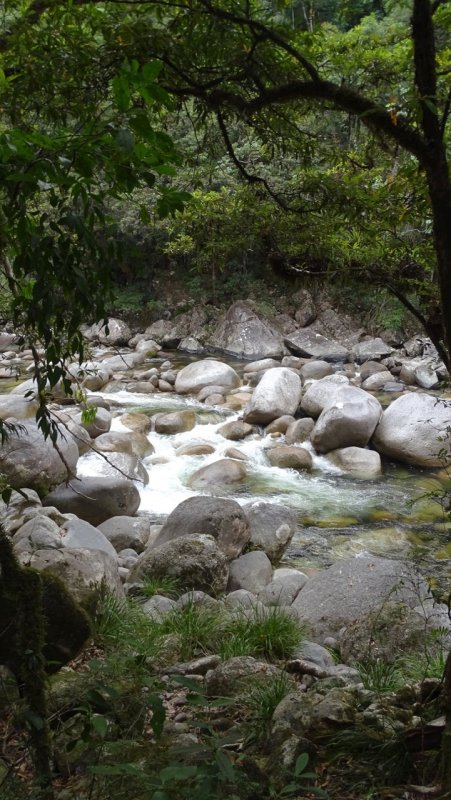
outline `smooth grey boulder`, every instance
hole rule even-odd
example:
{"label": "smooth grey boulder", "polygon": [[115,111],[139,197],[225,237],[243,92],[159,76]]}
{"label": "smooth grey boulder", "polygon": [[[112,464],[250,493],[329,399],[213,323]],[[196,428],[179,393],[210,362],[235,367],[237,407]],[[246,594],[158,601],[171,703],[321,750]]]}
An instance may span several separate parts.
{"label": "smooth grey boulder", "polygon": [[255,312],[242,302],[238,301],[231,306],[222,319],[220,319],[209,339],[208,346],[214,349],[243,358],[253,359],[270,357],[277,358],[283,356],[284,350],[281,336],[271,328],[267,322],[259,318]]}
{"label": "smooth grey boulder", "polygon": [[188,606],[191,607],[202,606],[217,609],[219,606],[220,601],[203,591],[197,590],[192,590],[185,593],[178,598],[176,602],[176,609],[182,609]]}
{"label": "smooth grey boulder", "polygon": [[333,374],[333,368],[329,362],[321,360],[312,360],[303,365],[300,371],[300,376],[303,383],[307,380],[317,380]]}
{"label": "smooth grey boulder", "polygon": [[101,322],[96,323],[88,327],[86,326],[82,327],[83,336],[90,341],[97,341],[110,346],[126,345],[130,339],[132,334],[128,325],[122,320],[114,318],[109,318],[107,323]]}
{"label": "smooth grey boulder", "polygon": [[348,447],[331,451],[326,455],[327,459],[344,471],[354,477],[366,479],[380,476],[382,471],[380,456],[378,452],[358,447]]}
{"label": "smooth grey boulder", "polygon": [[61,547],[61,536],[58,524],[51,519],[42,515],[36,515],[30,519],[18,529],[13,538],[13,545],[16,553],[25,551],[30,552],[41,549]]}
{"label": "smooth grey boulder", "polygon": [[451,463],[450,453],[451,449],[451,401],[424,393],[417,392],[404,395],[394,400],[384,412],[380,422],[375,431],[372,441],[373,446],[382,454],[402,462],[422,467],[431,468],[444,466]]}
{"label": "smooth grey boulder", "polygon": [[284,339],[285,345],[296,355],[314,358],[330,362],[343,362],[348,360],[349,352],[346,348],[336,342],[329,339],[320,334],[310,330],[303,329],[294,332]]}
{"label": "smooth grey boulder", "polygon": [[307,582],[308,578],[305,574],[295,569],[282,568],[275,570],[272,581],[268,584],[260,594],[259,599],[264,603],[268,605],[275,605],[290,606]]}
{"label": "smooth grey boulder", "polygon": [[395,380],[392,375],[388,370],[385,370],[371,375],[363,381],[362,385],[362,389],[366,391],[378,391],[383,388],[386,384]]}
{"label": "smooth grey boulder", "polygon": [[284,415],[294,415],[299,405],[302,391],[301,381],[297,373],[286,367],[268,369],[254,390],[251,400],[244,410],[243,420],[249,423],[266,424]]}
{"label": "smooth grey boulder", "polygon": [[272,434],[276,433],[286,434],[287,431],[291,424],[295,422],[293,415],[283,415],[277,418],[268,424],[265,429],[265,434]]}
{"label": "smooth grey boulder", "polygon": [[113,452],[133,454],[141,458],[146,457],[154,452],[154,447],[148,439],[146,435],[138,432],[131,433],[120,431],[112,431],[102,434],[96,438],[95,445],[95,449],[104,453],[109,453]]}
{"label": "smooth grey boulder", "polygon": [[79,549],[73,550],[65,549],[47,549],[39,550],[31,554],[23,552],[19,557],[20,563],[41,571],[45,570],[61,580],[75,600],[92,613],[97,605],[102,592],[106,590],[110,593],[120,598],[124,598],[124,592],[118,575],[117,560],[101,550]]}
{"label": "smooth grey boulder", "polygon": [[173,599],[160,595],[154,595],[141,606],[143,612],[152,619],[157,622],[161,622],[168,615],[173,613],[176,608],[176,603]]}
{"label": "smooth grey boulder", "polygon": [[189,364],[180,370],[175,381],[175,391],[180,394],[196,394],[202,389],[207,386],[219,385],[229,390],[240,386],[240,379],[237,373],[229,366],[223,362],[212,359],[205,359]]}
{"label": "smooth grey boulder", "polygon": [[74,422],[86,430],[91,438],[94,439],[110,430],[112,419],[112,414],[106,409],[102,407],[98,407],[95,412],[95,416],[93,420],[86,423],[83,418],[83,412],[76,414],[73,419]]}
{"label": "smooth grey boulder", "polygon": [[297,470],[310,470],[313,464],[311,454],[304,448],[294,445],[281,444],[268,449],[266,453],[271,466],[282,468],[289,468]]}
{"label": "smooth grey boulder", "polygon": [[335,661],[333,656],[327,648],[308,640],[303,640],[297,650],[293,657],[302,659],[313,663],[321,669],[326,670],[335,666]]}
{"label": "smooth grey boulder", "polygon": [[385,364],[381,364],[380,362],[376,361],[369,360],[364,362],[360,367],[359,373],[362,381],[364,381],[369,377],[378,373],[379,372],[386,372],[388,368]]}
{"label": "smooth grey boulder", "polygon": [[144,338],[146,339],[141,339],[136,343],[135,350],[140,353],[142,352],[145,353],[146,357],[151,358],[155,356],[161,349],[160,345],[152,339]]}
{"label": "smooth grey boulder", "polygon": [[244,505],[243,510],[248,518],[251,532],[250,541],[253,547],[258,550],[263,550],[273,563],[280,560],[290,543],[296,530],[297,519],[295,511],[277,504],[263,501],[256,501]]}
{"label": "smooth grey boulder", "polygon": [[253,593],[244,589],[239,589],[228,593],[224,598],[222,602],[223,602],[224,607],[230,610],[240,609],[251,609],[256,607],[258,600],[257,596]]}
{"label": "smooth grey boulder", "polygon": [[266,371],[267,369],[281,367],[281,362],[273,358],[264,358],[249,363],[245,365],[244,370],[244,375],[246,376],[250,373]]}
{"label": "smooth grey boulder", "polygon": [[392,353],[393,348],[388,345],[380,338],[374,338],[361,341],[352,348],[352,356],[357,363],[363,363],[370,360],[379,360],[388,356]]}
{"label": "smooth grey boulder", "polygon": [[111,543],[116,551],[119,552],[126,548],[131,548],[139,554],[146,548],[150,534],[150,519],[146,517],[115,516],[106,520],[97,526],[102,533]]}
{"label": "smooth grey boulder", "polygon": [[131,353],[127,353],[116,355],[109,357],[102,363],[105,368],[109,369],[113,372],[123,372],[135,368],[143,363],[146,358],[146,354],[143,352],[135,352]]}
{"label": "smooth grey boulder", "polygon": [[170,435],[191,430],[196,426],[196,413],[192,410],[181,410],[175,412],[159,414],[155,419],[155,431],[160,434]]}
{"label": "smooth grey boulder", "polygon": [[296,443],[300,443],[310,439],[311,433],[314,427],[314,421],[308,417],[295,420],[287,427],[285,435],[285,444],[290,445]]}
{"label": "smooth grey boulder", "polygon": [[301,403],[301,408],[304,413],[314,418],[319,416],[323,409],[334,403],[336,397],[343,388],[349,385],[349,380],[345,375],[334,374],[315,381],[305,388]]}
{"label": "smooth grey boulder", "polygon": [[213,596],[220,594],[226,589],[229,571],[226,557],[217,545],[213,537],[201,534],[195,534],[177,538],[155,547],[148,548],[138,559],[129,573],[128,583],[138,583],[148,579],[169,577],[176,578],[186,590],[201,590]]}
{"label": "smooth grey boulder", "polygon": [[437,387],[440,381],[436,372],[432,365],[419,365],[415,370],[415,380],[418,385],[422,388],[430,390]]}
{"label": "smooth grey boulder", "polygon": [[74,474],[79,456],[78,448],[71,436],[64,435],[64,431],[60,431],[57,439],[58,451],[54,446],[49,438],[45,440],[41,431],[34,422],[22,421],[18,431],[10,434],[8,438],[0,447],[0,472],[6,475],[11,486],[16,489],[26,488],[35,489],[39,494],[43,494],[53,487],[70,477],[69,469]]}
{"label": "smooth grey boulder", "polygon": [[311,441],[316,451],[322,453],[351,446],[364,447],[368,444],[382,415],[382,407],[377,399],[360,389],[350,386],[342,389],[335,395],[334,402],[322,411],[311,434]]}
{"label": "smooth grey boulder", "polygon": [[98,528],[83,520],[74,518],[65,522],[61,529],[61,546],[74,550],[79,549],[102,551],[108,554],[113,560],[117,560],[117,553],[113,546]]}
{"label": "smooth grey boulder", "polygon": [[243,439],[252,433],[254,430],[253,426],[240,420],[237,420],[226,423],[216,430],[217,432],[225,438],[234,441],[238,441]]}
{"label": "smooth grey boulder", "polygon": [[4,420],[9,418],[13,418],[17,420],[21,420],[28,419],[35,416],[36,411],[38,408],[38,402],[34,398],[28,399],[30,398],[22,397],[11,393],[9,394],[0,394],[0,418]]}
{"label": "smooth grey boulder", "polygon": [[184,536],[199,533],[213,537],[220,549],[226,556],[230,560],[237,558],[248,543],[251,535],[249,521],[245,512],[236,501],[230,499],[198,496],[189,498],[178,505],[169,516],[163,526],[155,543],[156,547]]}
{"label": "smooth grey boulder", "polygon": [[240,461],[228,458],[224,458],[202,467],[190,476],[188,482],[191,488],[202,490],[214,490],[224,485],[243,481],[247,474],[245,465]]}
{"label": "smooth grey boulder", "polygon": [[291,606],[298,614],[301,621],[307,625],[313,639],[322,642],[327,636],[336,636],[344,626],[347,626],[364,617],[367,613],[380,609],[389,601],[403,602],[415,606],[427,593],[427,586],[416,575],[410,566],[398,561],[381,558],[363,558],[359,557],[337,562],[332,566],[310,577],[308,581]]}
{"label": "smooth grey boulder", "polygon": [[227,588],[230,592],[240,589],[245,589],[253,593],[258,595],[272,579],[272,565],[267,555],[262,551],[251,551],[241,556],[237,559],[231,562],[230,567],[229,580]]}
{"label": "smooth grey boulder", "polygon": [[139,491],[132,482],[120,477],[87,477],[75,480],[71,480],[68,484],[61,484],[43,499],[43,506],[54,506],[64,513],[72,513],[95,526],[114,516],[133,516],[139,508],[140,500]]}

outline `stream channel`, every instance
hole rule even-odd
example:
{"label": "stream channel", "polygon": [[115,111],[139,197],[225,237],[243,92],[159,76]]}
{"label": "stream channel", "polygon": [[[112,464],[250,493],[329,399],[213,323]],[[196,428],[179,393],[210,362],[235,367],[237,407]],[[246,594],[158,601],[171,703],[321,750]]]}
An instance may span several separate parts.
{"label": "stream channel", "polygon": [[[260,500],[287,506],[296,510],[299,524],[291,545],[284,558],[306,572],[327,566],[341,559],[362,555],[417,559],[427,574],[446,574],[451,554],[451,522],[433,492],[440,495],[450,478],[444,472],[415,469],[384,460],[382,477],[371,480],[358,480],[345,474],[311,449],[314,467],[311,473],[270,466],[264,450],[275,441],[262,430],[239,442],[231,442],[218,433],[218,428],[226,421],[237,419],[241,414],[218,406],[206,406],[191,397],[168,394],[134,394],[123,389],[114,392],[114,384],[108,392],[97,392],[109,401],[113,415],[112,430],[127,431],[120,419],[123,412],[136,411],[150,415],[190,408],[196,412],[196,426],[192,430],[171,436],[148,433],[155,452],[143,460],[149,475],[149,485],[137,484],[141,495],[140,512],[147,512],[158,523],[185,499],[199,493],[189,487],[189,478],[198,469],[223,457],[226,450],[232,446],[238,447],[246,457],[247,476],[242,483],[226,485],[217,494],[235,499],[240,504]],[[91,452],[79,460],[78,475],[97,475],[101,456]],[[189,444],[208,444],[214,446],[214,454],[193,456],[176,455],[177,448]],[[224,358],[241,376],[246,363]],[[180,367],[193,360],[176,354],[172,366]],[[385,406],[394,398],[378,397]]]}

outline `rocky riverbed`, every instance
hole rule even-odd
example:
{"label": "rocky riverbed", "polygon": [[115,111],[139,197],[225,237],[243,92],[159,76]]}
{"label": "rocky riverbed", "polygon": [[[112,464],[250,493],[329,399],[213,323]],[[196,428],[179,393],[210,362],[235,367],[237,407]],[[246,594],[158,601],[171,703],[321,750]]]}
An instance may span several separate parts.
{"label": "rocky riverbed", "polygon": [[[265,329],[265,323],[239,303],[221,323],[215,341],[222,354],[191,353],[200,344],[191,331],[183,341],[162,321],[134,337],[123,321],[111,319],[108,333],[98,325],[84,331],[91,348],[90,361],[68,368],[74,385],[87,394],[82,407],[54,390],[50,410],[61,431],[57,450],[45,442],[33,419],[36,408],[32,380],[21,380],[32,361],[12,334],[0,334],[4,391],[0,396],[0,416],[20,426],[0,448],[0,470],[16,490],[8,506],[1,505],[0,514],[20,562],[62,578],[77,601],[90,610],[102,586],[118,597],[138,594],[146,580],[174,579],[201,603],[208,599],[259,610],[279,605],[306,625],[314,645],[334,647],[347,665],[340,674],[341,686],[357,682],[350,664],[362,657],[371,636],[377,653],[391,659],[399,652],[415,651],[426,630],[450,629],[446,609],[435,603],[426,585],[429,576],[448,578],[451,525],[441,505],[449,496],[451,401],[441,382],[447,373],[428,342],[419,336],[397,348],[376,337],[338,343],[311,327],[296,326],[285,335]],[[146,604],[147,613],[161,618],[172,610],[173,602],[157,596]],[[312,649],[312,660],[330,679],[337,672],[322,650]],[[373,636],[374,616],[383,607],[377,637]],[[167,345],[182,344],[182,351],[167,351]],[[244,354],[254,360],[236,360]]]}

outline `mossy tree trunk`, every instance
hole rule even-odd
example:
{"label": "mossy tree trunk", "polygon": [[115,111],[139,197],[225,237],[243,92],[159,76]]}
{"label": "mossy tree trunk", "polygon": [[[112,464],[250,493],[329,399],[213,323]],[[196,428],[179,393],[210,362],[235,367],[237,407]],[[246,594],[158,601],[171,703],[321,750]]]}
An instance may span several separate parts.
{"label": "mossy tree trunk", "polygon": [[41,577],[38,572],[21,567],[14,554],[11,543],[2,526],[0,526],[0,585],[4,597],[14,602],[17,611],[14,622],[16,629],[14,649],[11,653],[11,665],[18,681],[21,694],[26,704],[26,717],[30,732],[30,738],[39,796],[48,800],[53,799],[51,760],[51,750],[47,714],[45,660],[43,654],[46,624],[43,609],[43,593]]}

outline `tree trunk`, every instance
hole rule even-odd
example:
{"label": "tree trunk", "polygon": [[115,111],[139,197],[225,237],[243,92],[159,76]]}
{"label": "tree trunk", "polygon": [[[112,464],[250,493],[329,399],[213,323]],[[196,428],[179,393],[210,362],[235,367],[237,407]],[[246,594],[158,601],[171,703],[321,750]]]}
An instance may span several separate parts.
{"label": "tree trunk", "polygon": [[444,701],[446,720],[445,729],[442,736],[441,757],[441,779],[443,798],[445,799],[451,797],[451,650],[448,655],[445,667],[443,682]]}
{"label": "tree trunk", "polygon": [[440,152],[436,160],[430,162],[426,167],[427,179],[433,214],[433,229],[438,273],[437,277],[440,294],[444,339],[443,343],[448,356],[448,368],[450,367],[451,347],[451,184],[444,145],[440,144]]}

